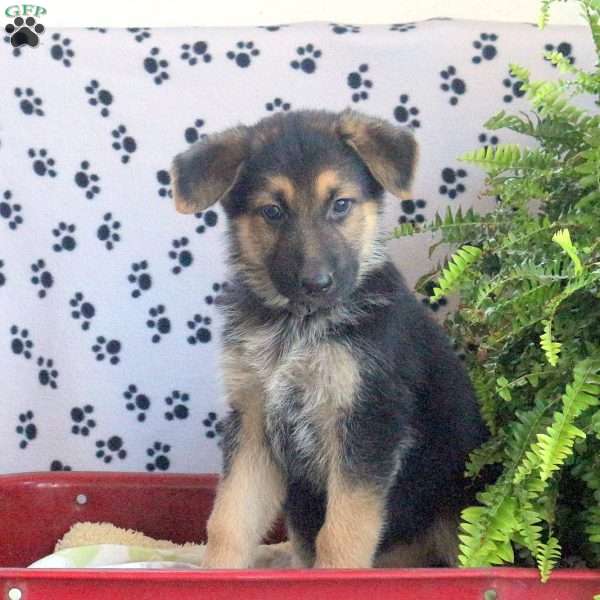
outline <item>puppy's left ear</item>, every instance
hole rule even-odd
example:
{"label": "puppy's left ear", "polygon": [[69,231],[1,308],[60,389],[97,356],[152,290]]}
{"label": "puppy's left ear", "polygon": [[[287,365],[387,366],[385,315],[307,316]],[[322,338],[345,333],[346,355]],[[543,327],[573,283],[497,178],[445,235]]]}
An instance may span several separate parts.
{"label": "puppy's left ear", "polygon": [[394,126],[384,120],[366,115],[353,110],[347,109],[340,114],[337,127],[338,133],[346,143],[354,149],[369,169],[377,181],[388,191],[397,197],[402,198],[406,196],[411,184],[418,156],[418,148],[414,137],[408,129]]}

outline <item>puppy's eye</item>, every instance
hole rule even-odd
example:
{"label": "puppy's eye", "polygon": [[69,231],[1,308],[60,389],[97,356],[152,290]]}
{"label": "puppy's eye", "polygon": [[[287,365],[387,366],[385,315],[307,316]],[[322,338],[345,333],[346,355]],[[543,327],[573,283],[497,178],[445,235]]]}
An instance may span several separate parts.
{"label": "puppy's eye", "polygon": [[276,205],[269,205],[262,208],[262,213],[265,218],[269,221],[278,221],[282,219],[283,213],[280,207]]}
{"label": "puppy's eye", "polygon": [[348,213],[352,205],[352,199],[348,198],[339,198],[334,202],[332,210],[335,216],[342,216]]}

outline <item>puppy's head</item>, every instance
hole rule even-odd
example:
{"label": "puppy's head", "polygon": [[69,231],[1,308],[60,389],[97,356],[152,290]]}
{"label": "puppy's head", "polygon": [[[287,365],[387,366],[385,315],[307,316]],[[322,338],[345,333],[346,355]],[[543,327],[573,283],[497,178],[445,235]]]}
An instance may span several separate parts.
{"label": "puppy's head", "polygon": [[385,121],[348,110],[339,114],[317,111],[280,113],[264,119],[252,127],[237,127],[209,137],[195,144],[174,159],[172,173],[174,199],[179,212],[191,213],[203,210],[220,200],[228,216],[232,265],[266,304],[272,307],[295,307],[324,308],[343,301],[359,284],[363,276],[382,261],[378,233],[384,189],[399,197],[409,189],[418,151],[413,137],[407,130],[394,127]]}

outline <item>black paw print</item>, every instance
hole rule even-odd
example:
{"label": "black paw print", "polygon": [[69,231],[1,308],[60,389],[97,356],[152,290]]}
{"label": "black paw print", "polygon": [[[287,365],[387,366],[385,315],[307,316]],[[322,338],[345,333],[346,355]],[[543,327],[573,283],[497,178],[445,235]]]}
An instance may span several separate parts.
{"label": "black paw print", "polygon": [[118,457],[121,461],[127,457],[127,452],[124,448],[124,443],[121,437],[117,436],[112,436],[106,440],[98,440],[95,445],[98,449],[96,452],[96,457],[103,460],[104,463],[109,464],[113,459]]}
{"label": "black paw print", "polygon": [[142,292],[148,291],[152,286],[152,277],[147,271],[148,267],[148,263],[145,259],[136,263],[132,263],[131,268],[132,272],[128,276],[128,281],[135,287],[131,293],[132,298],[137,298],[141,296]]}
{"label": "black paw print", "polygon": [[50,465],[50,471],[72,471],[72,467],[68,465],[62,463],[62,461],[58,460],[53,460]]}
{"label": "black paw print", "polygon": [[6,277],[2,271],[2,269],[4,266],[4,261],[0,259],[0,287],[4,286],[6,282]]}
{"label": "black paw print", "polygon": [[417,107],[409,105],[409,96],[406,94],[402,94],[399,98],[400,104],[394,108],[394,116],[397,121],[410,127],[415,128],[420,127],[420,120],[416,118],[419,114],[419,110]]}
{"label": "black paw print", "polygon": [[211,324],[211,317],[203,317],[199,314],[195,314],[193,320],[187,321],[188,328],[192,330],[192,335],[188,336],[187,340],[189,344],[194,345],[198,343],[206,343],[210,342],[212,335],[209,328]]}
{"label": "black paw print", "polygon": [[186,128],[184,133],[184,137],[187,142],[191,144],[195,142],[199,139],[203,139],[207,137],[206,134],[200,134],[199,131],[205,124],[204,120],[200,119],[196,119],[193,126]]}
{"label": "black paw print", "polygon": [[44,112],[42,108],[42,100],[35,95],[35,91],[31,88],[26,88],[24,89],[17,87],[14,91],[15,95],[19,100],[19,105],[23,113],[27,115],[32,115],[43,116]]}
{"label": "black paw print", "polygon": [[59,238],[59,243],[53,244],[53,250],[56,252],[60,252],[64,250],[69,251],[73,251],[76,246],[76,242],[74,238],[71,234],[75,232],[76,227],[73,223],[68,225],[64,222],[60,222],[56,228],[52,229],[52,233],[54,237]]}
{"label": "black paw print", "polygon": [[156,331],[151,338],[153,343],[157,343],[161,341],[161,336],[168,334],[171,330],[171,322],[169,318],[165,316],[166,308],[162,304],[149,309],[148,313],[151,318],[147,320],[146,324],[149,329],[156,329]]}
{"label": "black paw print", "polygon": [[405,223],[419,224],[424,222],[425,218],[423,214],[417,213],[417,209],[423,209],[426,205],[426,201],[423,199],[406,199],[401,201],[401,209],[404,214],[399,217],[398,222],[402,224]]}
{"label": "black paw print", "polygon": [[108,212],[103,217],[104,222],[100,225],[97,231],[97,238],[104,243],[107,250],[112,250],[115,243],[120,241],[121,237],[118,231],[122,224],[118,221],[113,220],[112,213]]}
{"label": "black paw print", "polygon": [[480,33],[479,40],[473,41],[473,47],[481,52],[477,55],[472,57],[472,62],[476,64],[481,64],[482,59],[491,60],[497,55],[497,50],[493,42],[497,41],[498,37],[497,34],[491,33]]}
{"label": "black paw print", "polygon": [[30,158],[34,159],[32,165],[34,171],[37,175],[42,176],[46,175],[46,172],[50,177],[54,177],[57,175],[56,171],[52,168],[55,164],[54,158],[47,158],[47,150],[43,148],[38,151],[33,148],[29,148],[28,153]]}
{"label": "black paw print", "polygon": [[153,446],[147,449],[147,454],[152,460],[152,462],[146,464],[147,471],[152,472],[156,470],[163,471],[167,471],[170,466],[170,461],[167,455],[171,451],[171,446],[158,441],[153,444]]}
{"label": "black paw print", "polygon": [[128,31],[133,34],[134,38],[137,42],[142,42],[146,39],[151,38],[151,28],[140,28],[134,27],[136,28],[127,28],[127,32]]}
{"label": "black paw print", "polygon": [[10,333],[12,337],[11,342],[11,349],[14,354],[19,355],[23,355],[25,359],[30,359],[32,355],[31,351],[34,345],[33,341],[29,337],[29,333],[27,329],[20,329],[16,324],[10,327]]}
{"label": "black paw print", "polygon": [[345,24],[344,25],[335,23],[330,23],[330,26],[333,32],[337,34],[354,33],[359,33],[361,30],[360,26],[351,25]]}
{"label": "black paw print", "polygon": [[434,312],[438,311],[440,307],[447,305],[447,300],[444,296],[435,302],[431,302],[429,299],[434,293],[435,283],[432,281],[430,281],[425,284],[424,289],[426,297],[421,299],[422,303]]}
{"label": "black paw print", "polygon": [[13,230],[17,229],[17,227],[23,223],[23,218],[21,214],[21,205],[17,203],[11,203],[12,193],[10,190],[6,190],[3,195],[4,200],[0,202],[0,217],[6,220],[9,228]]}
{"label": "black paw print", "polygon": [[165,59],[159,58],[160,50],[158,47],[153,47],[150,51],[150,55],[144,59],[143,64],[145,71],[153,77],[154,82],[158,85],[162,84],[165,80],[169,79],[169,75],[166,69],[168,68],[169,62]]}
{"label": "black paw print", "polygon": [[94,411],[93,405],[86,405],[82,407],[73,407],[70,412],[71,419],[74,424],[71,429],[72,433],[76,435],[80,435],[87,437],[92,429],[96,427],[96,421],[90,417]]}
{"label": "black paw print", "polygon": [[5,32],[10,35],[10,43],[15,48],[22,45],[27,45],[34,47],[38,45],[39,41],[39,37],[45,30],[44,26],[40,23],[36,23],[36,19],[30,16],[25,19],[19,16],[10,23],[5,26]]}
{"label": "black paw print", "polygon": [[390,31],[401,32],[407,32],[416,28],[416,23],[414,22],[409,22],[405,23],[396,23],[391,25],[389,29]]}
{"label": "black paw print", "polygon": [[124,152],[121,156],[121,162],[125,164],[129,162],[131,153],[132,154],[137,150],[137,143],[133,137],[126,135],[127,131],[125,126],[121,124],[111,132],[112,136],[115,140],[112,144],[113,149]]}
{"label": "black paw print", "polygon": [[138,392],[137,385],[131,384],[123,394],[124,398],[128,401],[125,408],[129,411],[137,411],[137,418],[138,422],[144,422],[146,419],[146,412],[150,409],[151,402],[148,396]]}
{"label": "black paw print", "polygon": [[166,197],[172,198],[172,193],[170,188],[171,180],[170,173],[166,170],[159,170],[156,174],[157,181],[160,185],[158,191],[158,195],[163,198]]}
{"label": "black paw print", "polygon": [[42,259],[38,259],[35,263],[31,264],[31,269],[33,273],[31,280],[32,284],[42,287],[38,291],[39,298],[43,298],[47,295],[47,290],[53,286],[54,280],[53,276],[46,268],[45,261]]}
{"label": "black paw print", "polygon": [[457,77],[455,77],[456,73],[456,68],[453,66],[449,66],[440,72],[440,76],[446,81],[440,85],[441,89],[446,92],[451,92],[455,95],[450,96],[450,105],[456,105],[458,102],[458,96],[466,93],[466,84],[464,80]]}
{"label": "black paw print", "polygon": [[294,69],[303,71],[304,73],[311,74],[315,72],[317,67],[317,61],[322,55],[321,50],[315,48],[313,44],[310,43],[305,46],[297,47],[296,52],[299,58],[291,61],[290,66]]}
{"label": "black paw print", "polygon": [[217,427],[216,427],[218,423],[217,418],[217,414],[214,412],[209,412],[206,417],[202,422],[204,426],[207,430],[205,433],[206,437],[210,439],[214,439],[217,435]]}
{"label": "black paw print", "polygon": [[55,43],[51,46],[50,51],[52,58],[58,61],[61,61],[65,67],[71,67],[71,60],[74,56],[74,51],[70,48],[71,40],[68,38],[62,38],[61,34],[57,33],[53,33],[52,39]]}
{"label": "black paw print", "polygon": [[72,319],[81,320],[81,326],[82,330],[87,331],[89,328],[92,320],[96,313],[94,305],[84,299],[84,295],[80,292],[76,292],[69,302],[70,306],[74,309],[71,312]]}
{"label": "black paw print", "polygon": [[204,234],[207,228],[215,227],[218,222],[218,213],[211,209],[196,213],[194,215],[196,218],[201,220],[201,224],[197,226],[195,231],[199,234]]}
{"label": "black paw print", "polygon": [[120,362],[119,353],[122,347],[120,342],[115,339],[108,340],[103,336],[98,336],[96,339],[96,344],[92,346],[91,350],[95,353],[97,361],[102,361],[109,357],[110,364],[115,365]]}
{"label": "black paw print", "polygon": [[203,41],[198,41],[191,45],[187,43],[181,45],[182,52],[180,58],[185,61],[191,66],[195,65],[200,59],[205,63],[211,62],[212,58],[211,54],[208,51],[208,44]]}
{"label": "black paw print", "polygon": [[216,303],[219,296],[219,292],[226,291],[228,286],[227,282],[219,283],[217,282],[212,285],[212,290],[214,293],[214,295],[208,295],[205,297],[205,301],[208,305],[212,305]]}
{"label": "black paw print", "polygon": [[[560,42],[556,47],[550,43],[545,44],[544,48],[546,52],[550,52],[555,51],[560,52],[567,60],[570,65],[575,64],[575,58],[572,54],[572,45],[567,42]],[[553,68],[557,65],[552,64]],[[548,61],[546,57],[543,58]]]}
{"label": "black paw print", "polygon": [[226,55],[230,60],[234,60],[237,65],[242,68],[245,68],[250,66],[252,59],[260,54],[260,50],[254,46],[252,41],[245,42],[240,40],[236,45],[238,50],[234,51],[228,51]]}
{"label": "black paw print", "polygon": [[368,98],[368,92],[365,90],[372,88],[373,84],[371,80],[365,78],[365,75],[368,71],[368,64],[361,64],[358,68],[358,70],[350,73],[347,77],[347,83],[350,88],[356,90],[352,95],[352,101],[355,103]]}
{"label": "black paw print", "polygon": [[85,191],[86,198],[93,199],[96,194],[100,193],[100,187],[96,185],[100,178],[96,173],[89,173],[90,162],[86,160],[81,162],[80,167],[81,170],[76,173],[74,178],[76,185],[84,189]]}
{"label": "black paw print", "polygon": [[56,380],[60,374],[54,367],[54,361],[51,359],[46,359],[40,355],[37,360],[37,364],[39,368],[38,373],[38,379],[41,385],[48,386],[53,389],[57,389],[57,384]]}
{"label": "black paw print", "polygon": [[441,185],[438,192],[443,195],[448,195],[450,199],[455,199],[457,195],[465,191],[465,185],[458,180],[462,179],[466,177],[467,173],[464,169],[457,169],[457,170],[447,167],[442,170],[441,174],[444,184]]}
{"label": "black paw print", "polygon": [[193,255],[189,250],[185,249],[188,245],[189,241],[187,237],[183,237],[172,241],[173,250],[169,251],[168,256],[171,259],[179,263],[171,269],[174,274],[179,274],[185,268],[189,267],[193,262]]}
{"label": "black paw print", "polygon": [[499,138],[495,135],[488,136],[484,131],[483,133],[479,134],[478,139],[479,142],[484,145],[485,149],[489,146],[496,146],[499,142]]}
{"label": "black paw print", "polygon": [[37,427],[32,421],[34,417],[34,413],[30,409],[26,412],[18,415],[19,424],[16,428],[16,432],[22,438],[18,446],[22,449],[25,449],[31,441],[33,441],[37,436]]}
{"label": "black paw print", "polygon": [[100,113],[102,117],[108,117],[110,113],[109,108],[113,101],[113,96],[110,91],[100,88],[100,84],[96,79],[90,81],[89,85],[85,87],[85,91],[90,97],[87,102],[92,106],[101,106]]}
{"label": "black paw print", "polygon": [[[12,55],[15,57],[19,57],[21,54],[21,48],[17,47],[13,47],[12,51]],[[8,44],[11,44],[11,40],[10,36],[7,35],[3,37],[3,41]]]}
{"label": "black paw print", "polygon": [[176,419],[183,420],[188,418],[189,414],[189,410],[187,404],[189,400],[189,394],[180,392],[179,390],[175,390],[171,394],[165,398],[165,403],[172,408],[164,413],[165,419],[169,421]]}
{"label": "black paw print", "polygon": [[525,95],[525,91],[522,89],[523,81],[519,80],[509,71],[509,76],[505,78],[502,82],[504,87],[508,88],[510,92],[503,96],[503,101],[506,103],[510,103],[515,98],[519,98]]}
{"label": "black paw print", "polygon": [[291,103],[283,101],[281,98],[277,97],[271,101],[266,103],[265,106],[266,110],[270,112],[279,111],[283,111],[285,112],[291,109]]}

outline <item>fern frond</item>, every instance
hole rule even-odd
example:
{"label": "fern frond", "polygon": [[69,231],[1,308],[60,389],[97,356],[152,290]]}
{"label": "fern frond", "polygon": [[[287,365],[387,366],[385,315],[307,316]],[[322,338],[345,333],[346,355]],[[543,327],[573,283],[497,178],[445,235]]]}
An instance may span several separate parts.
{"label": "fern frond", "polygon": [[561,554],[561,547],[559,541],[554,536],[550,535],[547,542],[539,544],[539,549],[537,557],[538,566],[540,573],[542,582],[546,582],[548,579],[552,570],[560,558]]}
{"label": "fern frond", "polygon": [[543,171],[551,168],[555,166],[556,162],[554,158],[540,149],[533,150],[526,148],[522,148],[516,144],[499,144],[496,146],[487,146],[474,151],[467,152],[459,157],[459,160],[475,164],[490,172],[496,173],[507,170],[522,171]]}
{"label": "fern frond", "polygon": [[544,330],[540,338],[540,345],[545,354],[548,363],[552,366],[556,366],[561,348],[562,344],[553,340],[552,335],[552,319],[541,321],[544,325]]}
{"label": "fern frond", "polygon": [[482,253],[481,249],[473,246],[465,245],[457,251],[450,260],[447,267],[443,270],[437,286],[433,289],[433,294],[430,298],[430,302],[435,302],[455,289],[464,275],[470,265],[476,261]]}
{"label": "fern frond", "polygon": [[560,246],[570,258],[574,265],[576,275],[579,275],[583,270],[583,266],[579,257],[577,249],[571,239],[569,229],[563,229],[556,232],[551,240]]}

